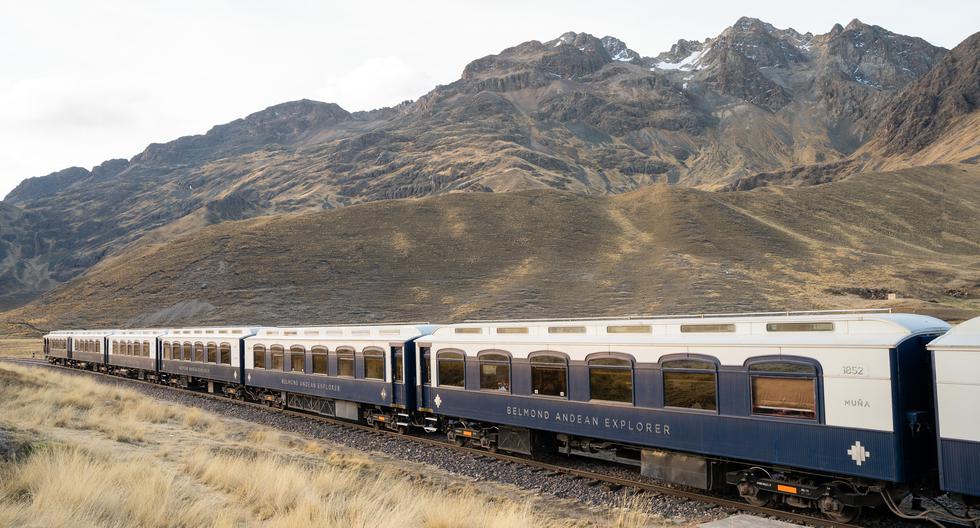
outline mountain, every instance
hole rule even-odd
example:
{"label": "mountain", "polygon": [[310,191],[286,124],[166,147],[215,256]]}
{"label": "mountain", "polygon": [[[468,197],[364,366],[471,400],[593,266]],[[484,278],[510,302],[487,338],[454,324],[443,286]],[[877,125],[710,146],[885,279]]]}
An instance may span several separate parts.
{"label": "mountain", "polygon": [[[980,244],[975,233],[980,221],[980,166],[965,164],[866,174],[824,185],[788,189],[769,187],[747,192],[720,193],[661,184],[618,195],[601,196],[543,190],[508,193],[459,193],[416,200],[389,200],[312,213],[298,213],[220,223],[160,244],[144,243],[99,263],[87,272],[21,308],[0,316],[0,322],[27,322],[41,328],[239,323],[274,325],[353,321],[408,320],[460,321],[469,318],[620,315],[632,313],[687,313],[884,306],[960,320],[980,313]],[[898,301],[885,300],[889,291],[899,293]]]}
{"label": "mountain", "polygon": [[912,82],[886,105],[883,118],[874,136],[862,150],[862,154],[886,161],[878,166],[896,165],[896,160],[906,164],[922,164],[956,160],[980,161],[980,116],[977,112],[980,97],[980,32],[967,39],[947,54],[927,74]]}
{"label": "mountain", "polygon": [[[138,242],[163,242],[214,224],[270,215],[330,209],[374,201],[442,195],[455,192],[504,192],[537,189],[563,190],[585,195],[620,194],[661,183],[712,190],[746,189],[770,184],[793,185],[828,182],[892,159],[885,149],[866,150],[894,98],[926,80],[948,54],[944,49],[855,20],[819,36],[776,27],[755,19],[743,18],[713,38],[680,41],[655,57],[643,56],[615,37],[598,38],[584,33],[565,33],[555,40],[526,42],[469,63],[457,81],[434,89],[417,100],[367,112],[349,112],[334,104],[303,100],[276,105],[198,135],[152,146],[129,160],[111,160],[90,171],[76,168],[25,181],[3,200],[35,218],[33,243],[50,248],[37,263],[47,271],[39,275],[19,275],[19,290],[39,293]],[[963,71],[962,89],[969,92],[969,71]],[[924,97],[939,84],[923,84]],[[964,128],[964,142],[977,135]]]}

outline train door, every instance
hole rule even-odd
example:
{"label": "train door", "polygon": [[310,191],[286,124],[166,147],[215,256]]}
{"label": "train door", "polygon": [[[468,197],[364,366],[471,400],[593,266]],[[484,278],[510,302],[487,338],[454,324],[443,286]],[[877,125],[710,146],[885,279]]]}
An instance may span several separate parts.
{"label": "train door", "polygon": [[404,408],[407,404],[407,400],[405,376],[404,345],[390,345],[389,361],[392,366],[392,389],[393,393],[392,402],[393,406]]}

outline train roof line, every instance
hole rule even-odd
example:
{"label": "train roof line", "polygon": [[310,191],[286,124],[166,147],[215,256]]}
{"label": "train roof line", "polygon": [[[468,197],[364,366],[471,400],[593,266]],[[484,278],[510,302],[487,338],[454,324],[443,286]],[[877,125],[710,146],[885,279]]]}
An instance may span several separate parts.
{"label": "train roof line", "polygon": [[870,308],[866,309],[826,310],[755,312],[723,313],[709,313],[662,315],[632,314],[620,316],[557,318],[502,319],[467,319],[462,323],[512,323],[535,322],[608,321],[619,320],[647,320],[716,318],[731,317],[763,317],[813,315],[826,315],[891,314],[893,308]]}

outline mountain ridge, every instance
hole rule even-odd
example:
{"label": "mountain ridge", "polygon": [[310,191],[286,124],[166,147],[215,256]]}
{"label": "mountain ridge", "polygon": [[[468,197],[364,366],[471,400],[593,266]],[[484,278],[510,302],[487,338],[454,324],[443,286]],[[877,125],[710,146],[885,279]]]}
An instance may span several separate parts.
{"label": "mountain ridge", "polygon": [[[617,38],[570,32],[546,42],[530,41],[472,61],[454,83],[437,86],[417,100],[366,112],[350,112],[335,104],[304,100],[282,103],[210,129],[207,133],[151,145],[129,160],[110,160],[90,171],[75,168],[24,181],[3,200],[36,218],[35,239],[48,249],[38,258],[35,273],[23,277],[18,290],[38,293],[80,273],[99,260],[141,240],[161,241],[218,223],[269,215],[340,208],[357,203],[460,192],[506,192],[531,189],[550,189],[586,194],[619,194],[662,183],[714,190],[748,189],[773,184],[795,186],[832,181],[867,168],[908,166],[908,161],[890,161],[886,151],[868,146],[881,121],[889,117],[889,103],[951,53],[915,37],[906,37],[856,20],[820,35],[779,28],[745,16],[717,36],[699,41],[681,40],[655,57],[644,57]],[[970,160],[970,123],[957,125],[956,150],[934,145],[928,163]],[[24,230],[17,215],[0,220],[0,230]],[[969,92],[972,69],[956,85]],[[917,88],[926,97],[933,84]],[[0,273],[13,268],[0,262]]]}

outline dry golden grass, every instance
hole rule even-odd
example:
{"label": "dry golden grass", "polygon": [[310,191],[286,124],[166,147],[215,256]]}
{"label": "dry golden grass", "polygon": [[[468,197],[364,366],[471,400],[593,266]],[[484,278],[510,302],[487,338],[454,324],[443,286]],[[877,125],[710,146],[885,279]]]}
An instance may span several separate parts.
{"label": "dry golden grass", "polygon": [[242,421],[221,417],[193,408],[170,405],[129,390],[102,384],[90,378],[0,364],[0,448],[7,436],[28,437],[28,449],[4,465],[0,449],[0,526],[75,527],[99,526],[184,527],[305,527],[312,526],[335,527],[417,526],[430,528],[538,526],[609,527],[632,528],[661,526],[664,522],[644,513],[640,503],[630,500],[614,510],[596,511],[568,501],[545,498],[513,487],[490,483],[477,483],[428,467],[346,449]]}
{"label": "dry golden grass", "polygon": [[40,357],[43,352],[43,340],[34,338],[0,338],[0,357],[32,357],[32,353]]}

